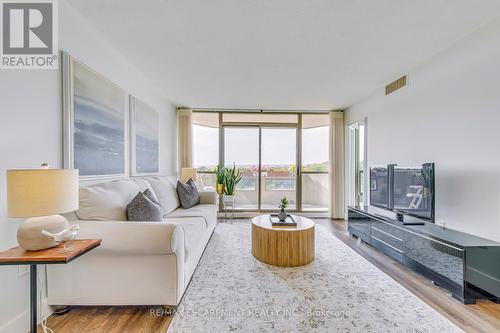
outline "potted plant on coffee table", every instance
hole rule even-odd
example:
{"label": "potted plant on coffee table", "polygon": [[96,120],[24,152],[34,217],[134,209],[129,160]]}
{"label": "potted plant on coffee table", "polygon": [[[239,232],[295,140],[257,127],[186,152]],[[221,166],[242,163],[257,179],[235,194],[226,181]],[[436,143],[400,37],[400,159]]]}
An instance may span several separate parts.
{"label": "potted plant on coffee table", "polygon": [[286,196],[281,199],[278,208],[279,206],[280,210],[278,214],[278,217],[280,221],[285,221],[287,216],[286,207],[287,209],[289,205],[289,201],[286,197]]}
{"label": "potted plant on coffee table", "polygon": [[225,172],[225,168],[222,166],[220,166],[218,165],[215,170],[216,180],[216,190],[217,194],[221,195],[224,194],[224,190]]}

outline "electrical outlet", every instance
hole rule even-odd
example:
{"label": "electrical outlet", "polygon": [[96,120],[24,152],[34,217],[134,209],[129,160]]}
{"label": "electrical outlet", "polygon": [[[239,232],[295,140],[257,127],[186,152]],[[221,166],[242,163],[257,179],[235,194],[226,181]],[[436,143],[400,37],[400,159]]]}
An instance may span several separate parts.
{"label": "electrical outlet", "polygon": [[21,265],[19,266],[18,267],[18,277],[21,277],[28,274],[29,272],[29,265]]}

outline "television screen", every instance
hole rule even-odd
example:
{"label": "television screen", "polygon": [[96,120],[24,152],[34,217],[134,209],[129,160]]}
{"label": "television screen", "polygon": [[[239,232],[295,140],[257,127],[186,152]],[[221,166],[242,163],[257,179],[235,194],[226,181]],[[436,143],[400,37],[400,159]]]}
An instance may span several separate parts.
{"label": "television screen", "polygon": [[394,166],[393,180],[392,201],[393,209],[401,213],[432,221],[434,220],[434,163],[428,163],[421,165],[414,165],[410,166],[398,165]]}
{"label": "television screen", "polygon": [[389,191],[388,193],[389,185],[389,174],[387,166],[370,166],[370,205],[379,207],[389,209]]}

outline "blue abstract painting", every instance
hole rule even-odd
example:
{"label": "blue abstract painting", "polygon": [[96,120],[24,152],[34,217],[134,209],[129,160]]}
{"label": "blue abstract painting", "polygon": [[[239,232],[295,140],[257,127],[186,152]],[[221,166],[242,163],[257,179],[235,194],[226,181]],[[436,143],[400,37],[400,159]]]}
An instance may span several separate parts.
{"label": "blue abstract painting", "polygon": [[125,117],[126,113],[125,92],[120,88],[96,73],[84,65],[75,61],[73,65],[74,131],[74,167],[78,169],[81,176],[123,175],[126,171],[125,152],[126,145],[125,136]]}
{"label": "blue abstract painting", "polygon": [[134,104],[132,118],[133,123],[135,148],[133,148],[135,153],[135,173],[139,174],[144,173],[159,173],[159,114],[153,109],[138,99],[134,97]]}

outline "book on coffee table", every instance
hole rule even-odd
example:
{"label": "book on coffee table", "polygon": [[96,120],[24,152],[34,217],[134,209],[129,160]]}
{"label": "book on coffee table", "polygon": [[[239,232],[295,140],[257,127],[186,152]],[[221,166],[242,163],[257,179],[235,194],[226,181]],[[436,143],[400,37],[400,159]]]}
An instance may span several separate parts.
{"label": "book on coffee table", "polygon": [[270,221],[273,227],[295,227],[297,226],[297,222],[295,221],[291,215],[287,214],[285,221],[280,221],[277,214],[271,214],[269,215]]}

